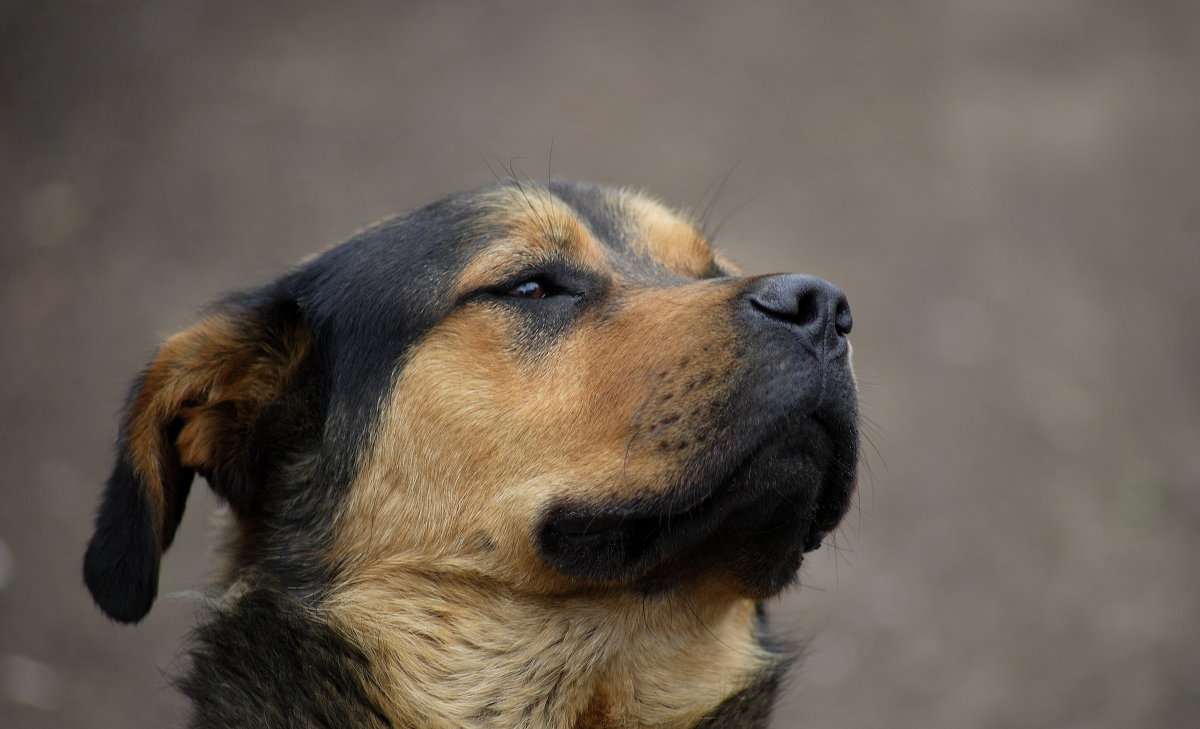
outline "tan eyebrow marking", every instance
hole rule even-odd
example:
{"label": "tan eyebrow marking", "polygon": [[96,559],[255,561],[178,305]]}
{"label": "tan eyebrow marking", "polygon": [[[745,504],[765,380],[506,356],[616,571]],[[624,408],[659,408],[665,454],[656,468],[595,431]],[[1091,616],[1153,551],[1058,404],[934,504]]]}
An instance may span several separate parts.
{"label": "tan eyebrow marking", "polygon": [[610,272],[612,268],[605,258],[600,246],[586,226],[569,206],[544,188],[531,185],[519,187],[512,185],[487,192],[480,203],[486,210],[479,223],[480,229],[500,231],[500,237],[492,241],[466,265],[459,279],[457,289],[459,294],[500,282],[505,276],[552,261],[569,261],[594,271]]}
{"label": "tan eyebrow marking", "polygon": [[694,279],[711,274],[715,263],[713,250],[694,225],[656,200],[639,193],[629,193],[621,201],[621,206],[630,211],[636,226],[636,233],[630,242],[630,247],[633,252],[655,260],[671,271]]}
{"label": "tan eyebrow marking", "polygon": [[744,268],[720,250],[713,249],[713,260],[722,274],[735,276],[743,276],[747,273]]}

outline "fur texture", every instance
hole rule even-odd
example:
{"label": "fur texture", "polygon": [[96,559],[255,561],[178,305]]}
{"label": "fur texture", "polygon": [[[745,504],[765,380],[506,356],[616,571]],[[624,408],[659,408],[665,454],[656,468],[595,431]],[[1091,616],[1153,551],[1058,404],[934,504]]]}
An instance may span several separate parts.
{"label": "fur texture", "polygon": [[761,602],[792,583],[802,560],[843,517],[854,489],[858,413],[847,336],[852,325],[845,297],[830,284],[808,276],[744,276],[684,219],[644,195],[590,185],[510,183],[452,197],[373,227],[263,287],[227,298],[193,327],[168,340],[134,385],[120,433],[117,459],[84,561],[84,579],[100,607],[116,621],[137,622],[154,603],[161,557],[174,537],[194,474],[200,474],[232,508],[227,557],[218,586],[226,595],[198,628],[191,669],[180,685],[195,704],[195,727],[529,727],[565,729],[763,727],[789,657],[762,636]]}

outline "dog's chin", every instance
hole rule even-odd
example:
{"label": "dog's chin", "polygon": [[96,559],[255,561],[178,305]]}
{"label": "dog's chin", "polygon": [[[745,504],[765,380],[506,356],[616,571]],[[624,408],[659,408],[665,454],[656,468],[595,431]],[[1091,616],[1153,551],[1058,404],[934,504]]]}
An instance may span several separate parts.
{"label": "dog's chin", "polygon": [[704,574],[725,573],[745,596],[764,600],[789,586],[795,579],[805,553],[817,549],[847,511],[854,488],[857,439],[852,428],[832,429],[808,420],[790,429],[787,434],[756,445],[728,460],[736,464],[716,478],[690,480],[665,496],[622,503],[595,504],[558,502],[546,510],[537,533],[538,552],[545,563],[555,571],[584,583],[625,586],[646,593],[668,592]]}

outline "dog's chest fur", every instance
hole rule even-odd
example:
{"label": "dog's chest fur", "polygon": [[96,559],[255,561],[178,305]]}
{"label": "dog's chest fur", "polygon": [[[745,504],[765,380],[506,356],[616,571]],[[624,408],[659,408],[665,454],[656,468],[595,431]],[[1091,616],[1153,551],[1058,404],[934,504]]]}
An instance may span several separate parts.
{"label": "dog's chest fur", "polygon": [[344,590],[331,601],[339,626],[374,657],[373,676],[381,688],[380,701],[384,713],[402,722],[416,722],[425,727],[553,727],[587,729],[654,727],[685,729],[698,725],[728,698],[751,684],[776,661],[761,648],[752,630],[754,604],[747,600],[717,608],[674,603],[693,600],[683,596],[646,598],[622,592],[611,595],[528,599],[470,585],[450,585],[409,575],[389,589],[387,579],[371,580],[358,588]]}
{"label": "dog's chest fur", "polygon": [[639,193],[576,183],[516,181],[450,197],[372,227],[267,284],[223,299],[193,326],[167,340],[131,387],[114,463],[84,560],[84,580],[106,615],[126,623],[142,620],[157,596],[161,558],[175,536],[194,477],[202,476],[233,514],[220,589],[229,590],[198,630],[191,671],[180,685],[196,704],[193,727],[459,729],[731,729],[763,726],[786,660],[767,645],[756,606],[794,583],[805,554],[817,548],[850,508],[858,454],[857,405],[848,338],[852,325],[848,302],[837,286],[807,275],[743,276],[689,221]]}
{"label": "dog's chest fur", "polygon": [[[590,609],[533,613],[524,620],[500,604],[476,606],[457,619],[479,620],[481,613],[499,609],[506,618],[478,630],[460,631],[453,610],[445,600],[409,596],[392,616],[377,615],[370,624],[356,621],[353,599],[340,603],[338,619],[315,615],[303,603],[272,586],[248,589],[216,613],[212,621],[198,630],[190,673],[179,684],[195,702],[194,727],[391,727],[395,729],[439,729],[443,727],[537,727],[569,729],[623,729],[627,727],[738,728],[765,727],[782,665],[759,648],[753,637],[732,627],[746,622],[740,616],[713,627],[658,625],[651,614],[639,621],[629,612]],[[676,640],[664,639],[663,628],[678,630]],[[691,630],[708,631],[708,639],[698,642]],[[747,667],[740,676],[727,671],[732,664]],[[372,653],[372,661],[355,645],[361,643]]]}

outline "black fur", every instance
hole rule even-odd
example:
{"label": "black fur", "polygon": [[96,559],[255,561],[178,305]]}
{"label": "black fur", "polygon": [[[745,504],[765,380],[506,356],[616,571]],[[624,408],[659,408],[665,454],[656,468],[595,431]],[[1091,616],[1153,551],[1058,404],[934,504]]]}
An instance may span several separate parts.
{"label": "black fur", "polygon": [[[731,305],[738,320],[741,351],[735,371],[725,376],[734,394],[711,406],[703,425],[692,430],[690,439],[704,446],[679,477],[680,482],[657,497],[558,504],[544,515],[537,545],[544,560],[559,571],[586,580],[623,580],[641,575],[638,585],[649,593],[674,587],[715,563],[727,566],[749,594],[764,598],[777,593],[793,581],[805,552],[817,548],[850,507],[858,459],[857,406],[845,335],[834,322],[840,292],[827,283],[830,294],[817,313],[763,314],[761,300],[765,291],[797,308],[815,279],[796,276],[770,276],[747,280]],[[651,443],[637,445],[649,449],[661,444]],[[781,300],[770,304],[782,310]]]}
{"label": "black fur", "polygon": [[[316,343],[277,399],[246,420],[250,425],[223,442],[219,462],[204,475],[215,492],[242,518],[243,533],[234,556],[237,565],[253,564],[285,580],[291,586],[317,595],[327,580],[323,555],[328,553],[329,530],[374,418],[379,400],[404,352],[448,310],[450,283],[456,270],[487,239],[469,231],[476,215],[468,194],[448,199],[371,228],[271,284],[226,298],[209,312],[232,320],[236,334],[229,347],[250,347],[269,356],[286,341],[288,332],[303,328]],[[179,466],[176,452],[163,453],[163,481],[169,516],[158,525],[129,460],[126,427],[122,428],[116,465],[96,516],[96,530],[85,555],[83,580],[107,615],[122,622],[137,622],[147,613],[156,595],[160,555],[169,545],[182,514],[193,472]]]}
{"label": "black fur", "polygon": [[758,675],[753,683],[721,704],[714,713],[697,724],[695,729],[765,729],[769,726],[771,714],[787,664],[774,667]]}
{"label": "black fur", "polygon": [[190,673],[179,682],[180,688],[194,703],[191,725],[197,729],[244,727],[248,729],[381,729],[392,726],[371,699],[370,690],[380,691],[372,682],[367,659],[317,617],[309,606],[275,586],[262,586],[240,596],[233,605],[196,631]]}
{"label": "black fur", "polygon": [[157,594],[159,570],[159,546],[154,522],[155,517],[126,457],[122,453],[109,480],[96,520],[95,531],[84,558],[84,579],[96,602],[110,617],[122,622],[135,623],[147,614]]}
{"label": "black fur", "polygon": [[[383,689],[373,683],[365,657],[313,613],[311,607],[270,580],[247,592],[196,631],[190,672],[177,683],[194,704],[190,725],[194,729],[344,729],[424,729],[418,725],[400,726],[390,724],[370,695]],[[756,676],[752,684],[718,706],[695,729],[766,729],[782,679],[790,664],[791,649],[771,645],[770,650],[778,656],[776,662]]]}
{"label": "black fur", "polygon": [[[238,540],[232,546],[233,570],[253,574],[250,589],[219,610],[196,632],[190,672],[179,684],[195,704],[194,727],[389,727],[371,697],[375,691],[365,657],[320,618],[321,601],[335,566],[328,563],[333,526],[384,399],[411,346],[458,304],[451,294],[456,274],[497,232],[484,226],[475,193],[466,192],[373,227],[266,286],[227,298],[214,311],[237,323],[234,345],[275,357],[302,333],[313,347],[296,362],[275,398],[255,413],[236,413],[239,425],[222,440],[218,461],[200,473],[238,517]],[[734,444],[693,463],[694,489],[681,502],[612,504],[604,514],[589,505],[565,504],[547,516],[540,546],[548,564],[568,574],[604,578],[652,567],[641,586],[648,591],[667,589],[701,564],[723,559],[756,593],[771,594],[792,578],[799,559],[845,513],[857,444],[852,389],[837,366],[820,361],[801,388],[794,378],[810,361],[789,370],[792,384],[761,382],[778,358],[794,358],[796,346],[776,323],[757,320],[746,299],[737,313],[749,322],[744,350],[757,352],[738,374],[742,399],[713,412],[714,432]],[[182,516],[192,474],[173,453],[164,454],[166,515],[158,525],[130,460],[123,431],[116,464],[102,500],[84,563],[84,579],[99,606],[116,621],[137,622],[147,613],[156,595],[160,560]],[[533,276],[552,288],[554,316],[529,316],[515,345],[537,355],[589,307],[609,307],[605,280],[550,260],[536,270],[514,272],[511,286]],[[630,255],[625,215],[598,186],[553,183],[549,189],[577,211],[600,241],[621,255],[622,274],[653,284],[685,283],[653,261]],[[781,661],[715,710],[698,728],[751,729],[765,726],[786,661]],[[771,470],[773,441],[762,434],[770,429],[821,444],[809,457],[834,475],[828,483],[792,484],[795,469]],[[521,311],[527,302],[503,297],[501,286],[467,295]],[[732,422],[752,424],[732,434],[719,427]],[[172,445],[180,423],[163,426]],[[796,420],[801,404],[813,418]]]}

